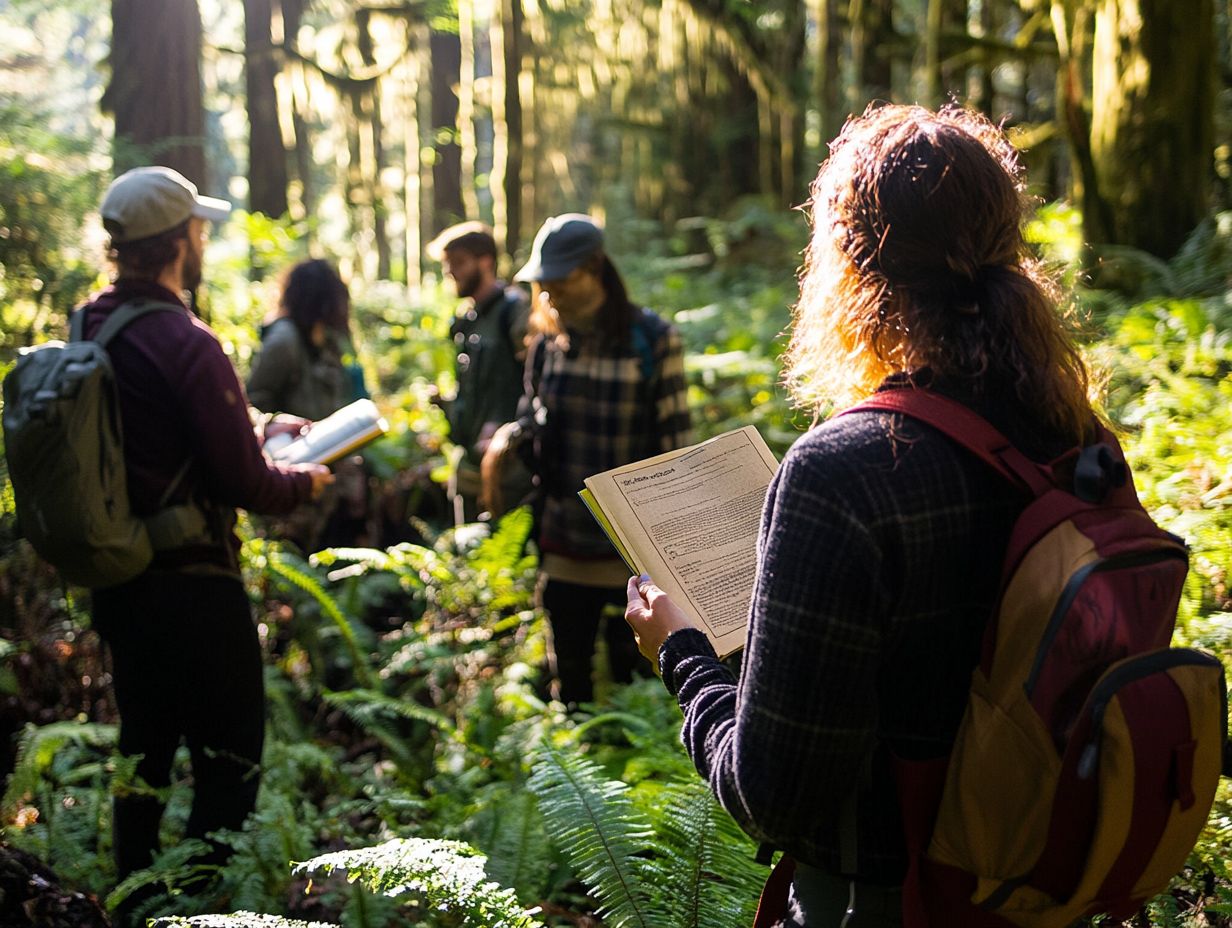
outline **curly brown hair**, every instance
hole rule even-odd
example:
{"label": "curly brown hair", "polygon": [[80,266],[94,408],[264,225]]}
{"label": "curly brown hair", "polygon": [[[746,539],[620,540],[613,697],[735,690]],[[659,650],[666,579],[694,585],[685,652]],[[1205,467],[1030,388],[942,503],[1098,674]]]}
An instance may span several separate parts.
{"label": "curly brown hair", "polygon": [[1056,287],[1026,247],[1021,230],[1029,205],[1016,150],[998,127],[980,114],[953,105],[936,112],[916,106],[886,105],[849,121],[835,142],[811,189],[812,234],[802,271],[791,340],[785,358],[785,380],[795,399],[804,406],[846,405],[871,394],[887,375],[925,370],[977,396],[990,394],[1015,397],[1054,433],[1078,441],[1092,425],[1088,371],[1061,318]]}

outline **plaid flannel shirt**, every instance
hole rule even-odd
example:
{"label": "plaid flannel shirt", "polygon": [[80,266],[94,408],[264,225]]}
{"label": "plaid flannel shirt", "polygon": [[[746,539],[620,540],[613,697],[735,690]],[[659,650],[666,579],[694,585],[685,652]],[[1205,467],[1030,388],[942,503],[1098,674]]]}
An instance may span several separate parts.
{"label": "plaid flannel shirt", "polygon": [[529,347],[519,420],[532,438],[532,468],[539,478],[542,497],[539,540],[541,549],[583,559],[616,556],[613,547],[577,495],[588,476],[689,444],[690,428],[681,340],[678,331],[648,309],[637,309],[631,335],[624,344],[605,341],[596,333],[570,333],[568,340],[539,336]]}
{"label": "plaid flannel shirt", "polygon": [[[982,463],[927,426],[884,413],[865,412],[832,419],[801,438],[787,454],[767,496],[758,548],[759,567],[743,664],[738,683],[698,630],[676,632],[664,643],[659,656],[663,680],[685,711],[682,738],[697,768],[725,807],[747,832],[809,864],[882,885],[901,883],[906,864],[891,756],[918,759],[942,756],[950,750],[967,701],[971,672],[977,662],[983,630],[994,604],[1009,531],[1026,500]],[[855,802],[855,868],[842,866],[840,819]],[[1013,439],[1020,436],[993,415],[994,422]]]}

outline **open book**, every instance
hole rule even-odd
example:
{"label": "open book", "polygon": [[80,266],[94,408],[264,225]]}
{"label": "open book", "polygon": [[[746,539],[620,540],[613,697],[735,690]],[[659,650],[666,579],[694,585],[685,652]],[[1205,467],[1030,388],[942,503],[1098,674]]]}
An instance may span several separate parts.
{"label": "open book", "polygon": [[756,542],[766,490],[779,464],[754,426],[746,426],[698,444],[588,477],[580,495],[634,574],[647,573],[706,633],[720,657],[743,647],[749,606],[756,570]]}
{"label": "open book", "polygon": [[311,424],[302,435],[270,452],[270,458],[279,463],[312,463],[329,464],[356,450],[386,432],[389,426],[370,399],[360,399]]}

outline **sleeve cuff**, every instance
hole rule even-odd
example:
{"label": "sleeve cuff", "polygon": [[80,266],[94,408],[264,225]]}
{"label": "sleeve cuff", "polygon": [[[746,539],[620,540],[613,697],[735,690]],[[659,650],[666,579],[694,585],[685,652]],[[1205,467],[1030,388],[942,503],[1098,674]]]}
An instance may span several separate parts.
{"label": "sleeve cuff", "polygon": [[660,674],[667,689],[674,696],[678,694],[683,679],[677,680],[677,672],[683,662],[692,657],[708,657],[717,661],[717,655],[705,633],[696,628],[675,630],[661,645],[658,656]]}

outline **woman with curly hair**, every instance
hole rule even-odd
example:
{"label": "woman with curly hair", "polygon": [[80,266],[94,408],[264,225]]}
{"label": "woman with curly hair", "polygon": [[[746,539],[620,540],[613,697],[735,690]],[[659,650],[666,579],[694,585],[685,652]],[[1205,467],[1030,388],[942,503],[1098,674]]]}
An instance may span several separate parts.
{"label": "woman with curly hair", "polygon": [[[1011,526],[1028,500],[993,470],[931,427],[893,413],[868,410],[830,418],[799,439],[786,456],[766,499],[743,670],[738,681],[719,660],[706,639],[651,582],[629,581],[627,619],[684,712],[683,742],[723,805],[748,833],[797,860],[785,926],[895,926],[901,924],[901,892],[907,861],[893,761],[942,757],[951,749],[965,707],[985,625],[992,613]],[[1092,434],[1096,424],[1083,361],[1064,329],[1055,292],[1023,242],[1022,228],[1028,204],[1014,149],[995,125],[971,111],[884,105],[848,122],[812,187],[812,229],[786,363],[786,381],[799,402],[818,413],[839,409],[882,390],[927,387],[979,412],[1035,461],[1047,462]]]}

